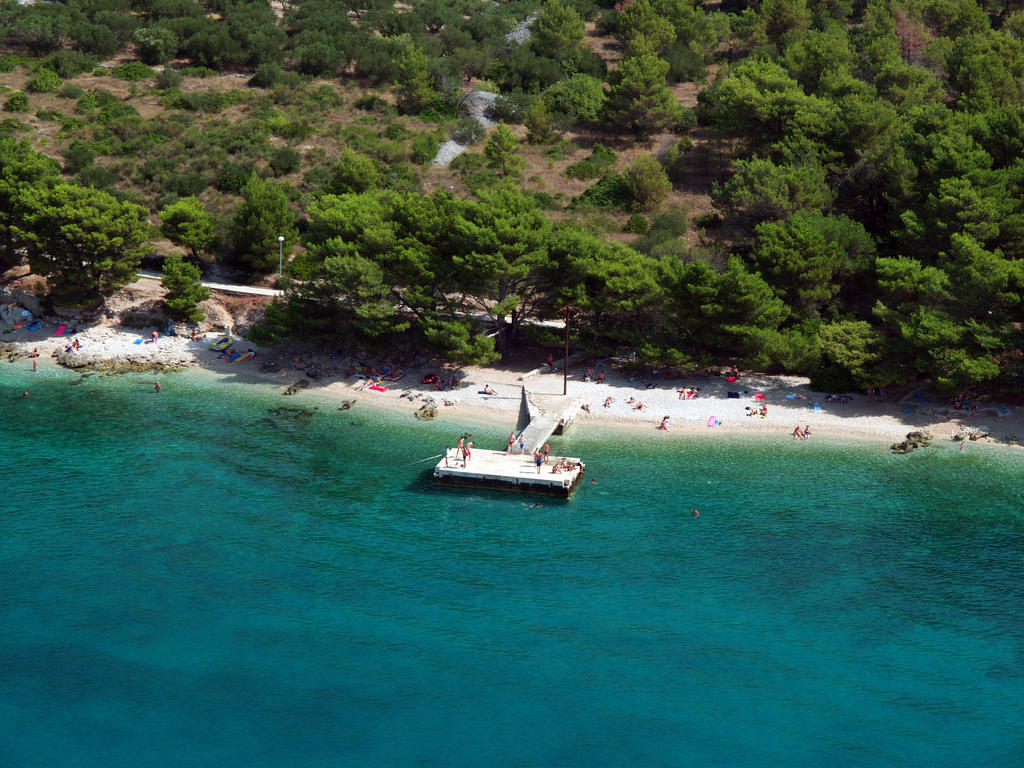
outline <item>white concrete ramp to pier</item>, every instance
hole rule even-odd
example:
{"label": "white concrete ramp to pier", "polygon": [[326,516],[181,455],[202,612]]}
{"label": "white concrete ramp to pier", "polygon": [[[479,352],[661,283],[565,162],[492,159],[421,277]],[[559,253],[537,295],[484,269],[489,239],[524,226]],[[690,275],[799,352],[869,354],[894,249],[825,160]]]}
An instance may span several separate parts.
{"label": "white concrete ramp to pier", "polygon": [[561,422],[570,423],[580,408],[577,399],[568,400],[565,396],[539,395],[529,392],[524,386],[523,397],[531,420],[522,433],[525,453],[531,454],[542,447],[549,439]]}

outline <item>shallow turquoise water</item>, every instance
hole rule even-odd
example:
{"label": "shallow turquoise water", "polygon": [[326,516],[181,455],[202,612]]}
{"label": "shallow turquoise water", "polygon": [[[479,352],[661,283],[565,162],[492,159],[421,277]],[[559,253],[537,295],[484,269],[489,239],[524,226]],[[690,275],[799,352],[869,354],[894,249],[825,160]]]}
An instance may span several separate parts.
{"label": "shallow turquoise water", "polygon": [[0,766],[651,766],[1015,766],[1024,761],[1024,514],[1020,452],[975,446],[963,453],[942,446],[905,457],[890,457],[881,446],[647,436],[582,428],[552,447],[587,459],[589,484],[569,504],[545,499],[534,510],[523,496],[433,489],[426,459],[468,428],[482,446],[503,444],[504,429],[462,423],[449,413],[439,424],[322,404],[310,417],[268,413],[273,406],[317,406],[312,398],[220,383],[198,374],[170,376],[158,395],[144,377],[92,378],[75,387],[71,373],[0,366],[0,436],[7,465],[0,501]]}

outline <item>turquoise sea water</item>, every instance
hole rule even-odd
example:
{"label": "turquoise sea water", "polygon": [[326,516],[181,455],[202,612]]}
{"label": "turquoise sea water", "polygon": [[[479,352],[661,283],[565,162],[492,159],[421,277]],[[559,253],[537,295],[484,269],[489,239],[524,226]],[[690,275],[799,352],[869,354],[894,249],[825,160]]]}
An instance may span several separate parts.
{"label": "turquoise sea water", "polygon": [[[163,393],[152,392],[151,377],[93,377],[74,387],[72,373],[0,366],[0,437],[5,463],[0,504],[0,766],[21,768],[195,766],[1014,766],[1024,763],[1024,453],[972,445],[964,454],[943,446],[896,458],[880,446],[640,435],[582,427],[552,447],[587,459],[589,483],[569,503],[523,496],[433,489],[426,459],[468,428],[482,447],[503,445],[504,429],[464,423],[448,412],[435,424],[279,395],[279,391],[221,383],[197,373],[165,377]],[[270,407],[318,406],[312,416],[268,413]]]}

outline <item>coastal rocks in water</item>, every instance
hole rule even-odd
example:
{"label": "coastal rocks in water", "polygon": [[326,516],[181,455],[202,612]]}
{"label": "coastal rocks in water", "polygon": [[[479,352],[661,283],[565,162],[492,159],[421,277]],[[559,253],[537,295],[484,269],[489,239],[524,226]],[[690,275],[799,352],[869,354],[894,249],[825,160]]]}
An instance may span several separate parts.
{"label": "coastal rocks in water", "polygon": [[342,411],[351,409],[351,407],[355,404],[356,400],[352,399],[353,400],[348,400],[342,401],[341,405],[336,409]]}
{"label": "coastal rocks in water", "polygon": [[432,402],[426,402],[419,409],[414,412],[416,418],[424,420],[428,420],[436,418],[437,414],[437,406]]}
{"label": "coastal rocks in water", "polygon": [[300,408],[280,407],[279,407],[268,410],[272,415],[280,417],[295,418],[308,418],[314,415],[313,411]]}
{"label": "coastal rocks in water", "polygon": [[288,387],[283,394],[288,395],[295,395],[299,390],[307,388],[310,386],[310,382],[306,379],[301,379]]}
{"label": "coastal rocks in water", "polygon": [[951,440],[955,442],[960,442],[968,440],[972,441],[976,441],[983,438],[988,437],[988,433],[978,427],[968,426],[960,426],[956,428],[951,436]]}
{"label": "coastal rocks in water", "polygon": [[919,447],[925,447],[929,446],[933,436],[929,433],[925,431],[912,431],[906,434],[905,440],[895,443],[890,446],[891,451],[895,454],[901,455],[909,453]]}

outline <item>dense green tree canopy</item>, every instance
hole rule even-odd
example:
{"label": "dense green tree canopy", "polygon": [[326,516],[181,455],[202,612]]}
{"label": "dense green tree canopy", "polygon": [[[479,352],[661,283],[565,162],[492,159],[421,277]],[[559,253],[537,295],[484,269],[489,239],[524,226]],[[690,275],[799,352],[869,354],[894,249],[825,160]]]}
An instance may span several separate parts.
{"label": "dense green tree canopy", "polygon": [[37,186],[24,192],[21,202],[23,210],[20,226],[15,228],[16,237],[25,243],[33,271],[47,277],[55,301],[63,306],[78,307],[94,306],[123,286],[135,279],[141,259],[149,250],[148,212],[140,206],[121,202],[107,192],[64,183],[51,186]]}

